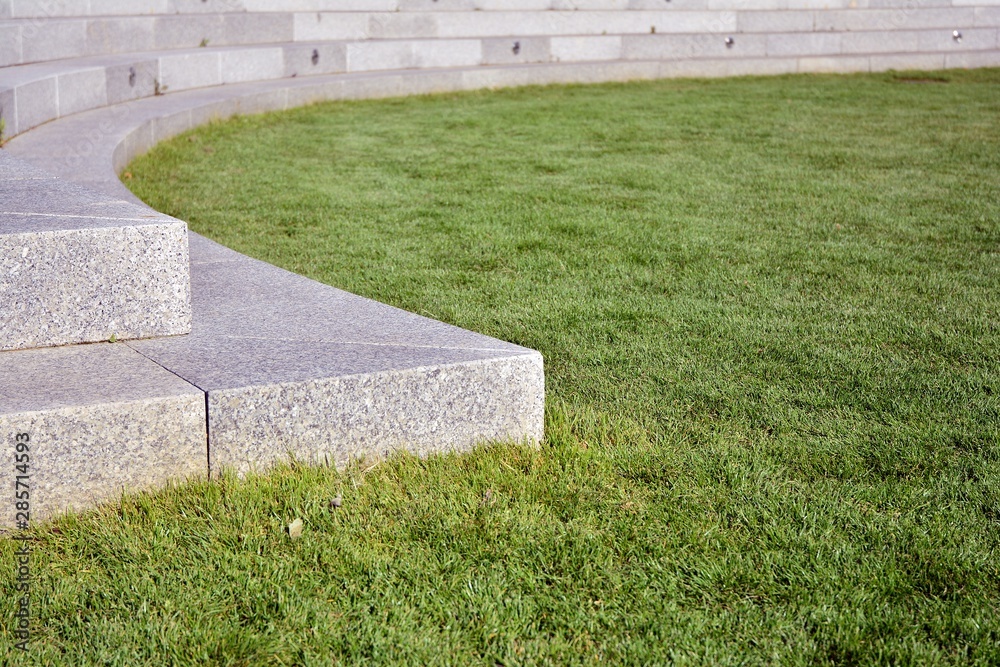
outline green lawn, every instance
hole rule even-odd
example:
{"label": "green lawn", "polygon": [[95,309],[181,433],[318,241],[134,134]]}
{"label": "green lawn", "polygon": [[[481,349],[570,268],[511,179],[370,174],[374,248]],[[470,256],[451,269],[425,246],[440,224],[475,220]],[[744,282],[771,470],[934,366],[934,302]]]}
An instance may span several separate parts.
{"label": "green lawn", "polygon": [[[38,527],[34,558],[36,630],[30,654],[40,663],[130,665],[453,664],[1000,664],[1000,71],[762,78],[535,88],[323,105],[213,125],[163,145],[128,168],[127,182],[147,202],[230,247],[330,284],[541,351],[547,360],[547,437],[539,449],[498,444],[467,455],[368,462],[346,471],[285,467],[267,476],[186,486]],[[14,545],[0,543],[3,654],[12,640]],[[306,522],[302,538],[292,542],[282,528],[297,516]],[[340,493],[344,507],[331,511],[327,501]]]}

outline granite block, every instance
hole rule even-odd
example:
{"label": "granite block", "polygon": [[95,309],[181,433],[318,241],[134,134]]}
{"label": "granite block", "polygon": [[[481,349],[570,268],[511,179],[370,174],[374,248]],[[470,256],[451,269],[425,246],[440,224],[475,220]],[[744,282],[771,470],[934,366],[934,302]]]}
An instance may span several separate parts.
{"label": "granite block", "polygon": [[315,44],[305,44],[285,45],[284,50],[284,76],[289,77],[346,72],[346,45],[342,43],[317,43]]}
{"label": "granite block", "polygon": [[156,48],[154,36],[154,19],[150,17],[116,17],[112,18],[95,18],[87,21],[87,53],[93,55],[149,51]]}
{"label": "granite block", "polygon": [[838,33],[802,33],[798,34],[788,34],[768,35],[766,39],[766,55],[774,57],[803,56],[818,56],[837,55],[841,53],[843,35]]}
{"label": "granite block", "polygon": [[914,31],[885,31],[881,32],[845,33],[841,37],[841,49],[844,54],[904,53],[917,51],[919,42],[919,33]]}
{"label": "granite block", "polygon": [[215,467],[234,466],[242,472],[275,462],[293,451],[301,460],[343,462],[345,453],[405,447],[419,450],[464,448],[492,438],[537,439],[541,436],[544,388],[540,355],[529,350],[365,299],[240,255],[206,240],[193,237],[191,266],[194,324],[190,336],[129,342],[129,346],[209,394],[210,453]]}
{"label": "granite block", "polygon": [[997,48],[997,31],[993,29],[970,29],[961,31],[962,37],[960,41],[955,40],[951,29],[942,29],[938,30],[928,30],[919,32],[918,49],[922,53],[942,51],[946,52],[965,51],[990,50]]}
{"label": "granite block", "polygon": [[283,42],[291,42],[294,38],[294,18],[292,13],[271,11],[265,14],[245,13],[223,15],[223,26],[224,38],[218,44],[259,44]]}
{"label": "granite block", "polygon": [[[203,393],[120,343],[0,353],[0,445],[0,451],[13,466],[18,442],[27,439],[31,522],[43,521],[67,510],[86,510],[99,502],[117,499],[123,491],[153,489],[173,480],[204,477],[207,471],[205,401]],[[13,482],[8,491],[10,495],[0,523],[7,528],[16,525]]]}
{"label": "granite block", "polygon": [[155,94],[157,82],[159,75],[159,63],[155,60],[137,60],[133,62],[115,65],[109,65],[105,70],[108,104],[116,104],[142,98],[150,97]]}
{"label": "granite block", "polygon": [[191,114],[189,110],[179,112],[169,113],[153,120],[151,127],[153,140],[156,144],[167,140],[193,128]]}
{"label": "granite block", "polygon": [[483,12],[452,12],[439,14],[436,18],[436,36],[440,38],[467,38],[474,37],[483,38],[541,36],[566,34],[555,27],[560,23],[560,18],[569,13],[492,11],[487,14]]}
{"label": "granite block", "polygon": [[82,16],[86,14],[88,9],[88,3],[77,0],[12,0],[12,16],[16,18],[35,17],[42,18],[61,17]]}
{"label": "granite block", "polygon": [[369,38],[369,14],[348,12],[334,13],[323,13],[310,12],[294,14],[294,41],[356,40]]}
{"label": "granite block", "polygon": [[0,25],[0,67],[5,67],[18,64],[22,62],[21,38],[21,26],[17,25],[4,26]]}
{"label": "granite block", "polygon": [[214,15],[180,15],[178,16],[160,16],[155,18],[154,28],[155,49],[187,49],[200,47],[203,43],[210,46],[225,45],[227,34],[224,16]]}
{"label": "granite block", "polygon": [[974,25],[977,27],[1000,27],[1000,3],[996,6],[988,7],[976,7],[974,10]]}
{"label": "granite block", "polygon": [[219,52],[219,65],[222,83],[227,84],[281,78],[285,70],[283,50],[279,47],[263,48],[253,48],[246,47],[237,49]]}
{"label": "granite block", "polygon": [[154,147],[156,143],[153,131],[153,126],[151,122],[146,122],[134,127],[125,135],[123,143],[124,143],[126,152],[130,160],[144,154]]}
{"label": "granite block", "polygon": [[765,55],[766,47],[764,35],[748,34],[737,34],[731,46],[727,46],[725,37],[718,34],[659,34],[657,35],[627,36],[623,38],[623,57],[627,59],[669,60],[684,58],[732,58],[761,57]]}
{"label": "granite block", "polygon": [[408,14],[402,13],[374,13],[369,15],[366,39],[399,39],[432,38],[438,36],[437,23],[437,14],[419,13]]}
{"label": "granite block", "polygon": [[58,110],[59,116],[66,116],[86,110],[106,106],[108,102],[106,84],[106,72],[104,68],[96,67],[91,69],[81,69],[58,76],[57,80]]}
{"label": "granite block", "polygon": [[159,67],[160,75],[159,84],[161,92],[175,92],[195,88],[219,85],[222,83],[219,51],[209,52],[187,52],[176,54],[166,55],[159,58]]}
{"label": "granite block", "polygon": [[907,30],[933,28],[947,28],[949,33],[952,29],[972,25],[974,21],[974,10],[969,8],[919,7],[910,6],[893,9],[847,10],[836,10],[815,12],[817,30],[854,31],[876,31]]}
{"label": "granite block", "polygon": [[391,70],[416,68],[473,66],[481,64],[482,58],[481,42],[477,40],[401,41],[379,41],[351,43],[347,45],[347,69],[351,72],[360,72],[376,70]]}
{"label": "granite block", "polygon": [[601,23],[589,21],[580,26],[582,33],[598,34],[603,29],[609,33],[632,34],[650,34],[655,28],[655,33],[702,33],[706,32],[717,33],[721,32],[732,33],[737,31],[737,13],[733,11],[646,11],[644,12],[615,12],[604,14],[607,18]]}
{"label": "granite block", "polygon": [[[0,350],[10,350],[107,340],[116,335],[120,339],[182,334],[190,330],[190,316],[186,226],[180,221],[170,224],[143,224],[133,220],[131,225],[78,229],[81,218],[54,216],[13,216],[0,213],[0,226],[6,227],[0,237],[0,299],[5,305],[5,317],[0,323]],[[16,222],[22,231],[9,230],[9,225]]]}
{"label": "granite block", "polygon": [[583,36],[579,37],[550,37],[550,45],[552,60],[557,62],[562,61],[588,61],[615,60],[622,57],[622,36]]}
{"label": "granite block", "polygon": [[342,465],[357,457],[380,457],[401,449],[420,455],[465,450],[490,441],[540,441],[543,435],[544,385],[541,355],[534,353],[469,362],[421,366],[379,373],[326,378],[309,381],[210,391],[208,397],[210,443],[209,458],[213,475],[230,468],[241,474],[291,459],[315,464]]}
{"label": "granite block", "polygon": [[809,32],[814,30],[814,13],[810,11],[743,11],[737,13],[737,23],[738,31],[755,33],[760,32]]}
{"label": "granite block", "polygon": [[86,23],[82,21],[66,20],[26,21],[22,26],[22,62],[30,63],[85,56],[87,52],[87,44]]}
{"label": "granite block", "polygon": [[551,58],[550,41],[549,37],[529,37],[517,39],[508,38],[488,39],[482,39],[483,65],[503,65],[507,64],[548,62]]}
{"label": "granite block", "polygon": [[19,133],[58,117],[56,77],[47,77],[17,87],[14,98],[16,103],[17,129]]}

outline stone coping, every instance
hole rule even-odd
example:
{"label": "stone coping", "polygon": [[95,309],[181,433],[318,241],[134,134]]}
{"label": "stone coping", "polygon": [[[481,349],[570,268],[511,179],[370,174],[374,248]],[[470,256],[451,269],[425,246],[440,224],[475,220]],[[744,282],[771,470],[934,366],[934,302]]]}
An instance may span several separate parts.
{"label": "stone coping", "polygon": [[5,305],[0,324],[0,350],[34,348],[75,343],[105,341],[113,337],[138,338],[189,333],[191,317],[186,224],[124,198],[106,195],[57,178],[0,150],[0,301]]}

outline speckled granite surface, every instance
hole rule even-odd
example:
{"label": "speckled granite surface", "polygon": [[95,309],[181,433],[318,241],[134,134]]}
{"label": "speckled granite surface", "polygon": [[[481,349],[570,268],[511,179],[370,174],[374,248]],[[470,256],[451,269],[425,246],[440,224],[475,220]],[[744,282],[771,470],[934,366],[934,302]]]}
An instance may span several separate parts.
{"label": "speckled granite surface", "polygon": [[209,392],[210,434],[210,460],[213,474],[226,467],[241,473],[263,469],[277,461],[293,458],[298,462],[343,466],[353,458],[386,455],[399,449],[422,455],[447,451],[461,451],[490,440],[541,440],[544,406],[542,358],[537,352],[458,363],[435,365],[290,383],[264,384]]}
{"label": "speckled granite surface", "polygon": [[352,455],[382,453],[400,448],[420,453],[463,449],[493,439],[539,440],[543,433],[544,377],[540,353],[365,299],[251,259],[192,234],[192,278],[194,325],[190,336],[130,342],[129,346],[208,393],[209,450],[213,471],[229,466],[243,473],[292,456],[301,461],[343,463]]}
{"label": "speckled granite surface", "polygon": [[18,441],[28,445],[27,460],[21,459],[27,478],[31,521],[43,520],[67,509],[86,509],[101,501],[118,498],[123,490],[156,488],[168,480],[203,477],[206,473],[206,440],[203,393],[122,344],[99,344],[44,349],[0,352],[0,454],[5,463],[4,500],[0,509],[0,527],[16,526],[16,488]]}
{"label": "speckled granite surface", "polygon": [[0,351],[87,342],[184,334],[190,330],[190,294],[186,224],[147,208],[56,179],[0,150],[0,300],[4,316],[0,320]]}

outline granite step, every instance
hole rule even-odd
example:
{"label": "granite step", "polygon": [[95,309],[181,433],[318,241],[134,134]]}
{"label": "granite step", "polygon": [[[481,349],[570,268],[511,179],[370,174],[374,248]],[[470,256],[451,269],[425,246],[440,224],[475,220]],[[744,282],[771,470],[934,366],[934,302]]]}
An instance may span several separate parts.
{"label": "granite step", "polygon": [[[384,456],[401,449],[418,454],[462,450],[493,440],[537,441],[543,436],[544,378],[541,355],[531,350],[467,331],[350,294],[241,255],[196,235],[190,237],[194,325],[190,335],[128,342],[0,352],[0,434],[6,459],[14,462],[20,433],[30,440],[31,519],[45,519],[68,509],[83,509],[117,497],[123,491],[160,487],[170,481],[218,475],[226,468],[242,475],[289,459],[309,464],[343,465],[356,457]],[[16,525],[15,509],[8,505],[0,524]]]}
{"label": "granite step", "polygon": [[185,334],[191,330],[191,313],[188,269],[187,224],[124,198],[97,193],[33,167],[0,150],[0,300],[3,316],[0,320],[0,351],[122,339]]}

